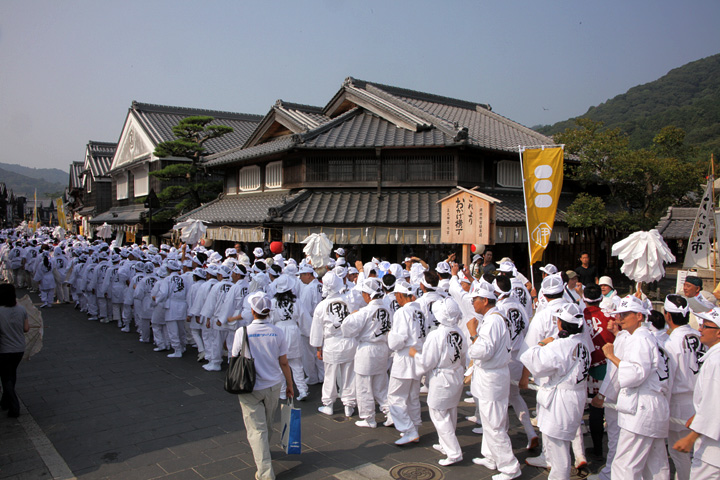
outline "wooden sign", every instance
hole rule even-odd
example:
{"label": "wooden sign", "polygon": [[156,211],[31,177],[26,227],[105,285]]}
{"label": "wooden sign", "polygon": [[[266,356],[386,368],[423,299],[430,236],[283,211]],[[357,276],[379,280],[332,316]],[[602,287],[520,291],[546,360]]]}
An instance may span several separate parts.
{"label": "wooden sign", "polygon": [[487,245],[494,244],[495,214],[495,204],[502,201],[473,190],[457,187],[460,191],[439,201],[441,205],[441,242],[451,244],[482,244]]}

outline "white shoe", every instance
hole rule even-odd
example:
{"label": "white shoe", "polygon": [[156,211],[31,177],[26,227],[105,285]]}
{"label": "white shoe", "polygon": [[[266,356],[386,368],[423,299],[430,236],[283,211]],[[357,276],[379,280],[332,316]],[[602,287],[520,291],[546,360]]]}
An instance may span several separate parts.
{"label": "white shoe", "polygon": [[474,415],[472,416],[467,416],[466,419],[467,420],[474,423],[478,423],[478,418]]}
{"label": "white shoe", "polygon": [[390,414],[389,412],[386,416],[386,420],[383,424],[384,426],[389,427],[393,426],[394,424],[394,423]]}
{"label": "white shoe", "polygon": [[355,409],[354,407],[350,406],[345,406],[344,409],[345,416],[349,418],[353,416]]}
{"label": "white shoe", "polygon": [[471,404],[474,404],[475,402],[475,401],[474,397],[468,397],[464,399],[464,402]]}
{"label": "white shoe", "polygon": [[203,367],[205,370],[210,371],[219,371],[221,370],[221,366],[220,364],[211,362],[204,366]]}
{"label": "white shoe", "polygon": [[370,420],[366,419],[367,420],[360,420],[355,422],[356,426],[366,428],[376,428],[377,424],[374,420]]}
{"label": "white shoe", "polygon": [[333,407],[330,405],[324,405],[320,407],[319,406],[318,411],[321,413],[329,416],[333,415]]}
{"label": "white shoe", "polygon": [[528,457],[525,461],[528,465],[540,468],[550,468],[550,467],[547,462],[546,458],[542,453],[541,455],[534,457]]}
{"label": "white shoe", "polygon": [[461,457],[456,459],[445,458],[438,460],[438,464],[442,466],[449,466],[453,464],[461,462],[464,459]]}
{"label": "white shoe", "polygon": [[97,321],[98,319],[98,317],[94,317],[96,316],[92,317],[90,317],[89,316],[88,321]]}
{"label": "white shoe", "polygon": [[105,323],[105,324],[110,322],[110,320],[106,318],[100,318],[100,323]]}
{"label": "white shoe", "polygon": [[310,394],[306,393],[303,393],[305,394],[300,394],[296,399],[296,400],[301,401],[305,400],[308,396]]}
{"label": "white shoe", "polygon": [[490,470],[495,470],[498,468],[497,467],[496,463],[492,460],[488,458],[484,457],[477,457],[472,460],[474,464],[482,466]]}
{"label": "white shoe", "polygon": [[174,352],[166,356],[169,358],[180,358],[182,357],[182,353],[181,351],[176,349]]}
{"label": "white shoe", "polygon": [[396,446],[397,445],[404,445],[410,443],[418,443],[419,441],[419,436],[417,432],[416,431],[414,432],[409,432],[408,434],[404,434],[401,438],[395,441]]}
{"label": "white shoe", "polygon": [[477,427],[472,429],[472,433],[479,435],[481,435],[483,434],[483,430],[482,427]]}
{"label": "white shoe", "polygon": [[512,474],[508,474],[504,473],[501,472],[492,476],[492,480],[511,480],[516,478],[520,476],[521,475],[521,471],[519,468],[516,473]]}
{"label": "white shoe", "polygon": [[130,331],[130,327],[128,326],[126,326],[121,329],[122,332],[129,333]]}
{"label": "white shoe", "polygon": [[443,448],[440,444],[433,444],[433,448],[438,451],[442,453],[442,454],[446,454],[446,453]]}
{"label": "white shoe", "polygon": [[168,350],[167,348],[159,346],[158,346],[153,349],[154,352],[159,352]]}
{"label": "white shoe", "polygon": [[199,352],[197,356],[197,361],[199,362],[205,359],[205,355],[204,350],[203,352]]}

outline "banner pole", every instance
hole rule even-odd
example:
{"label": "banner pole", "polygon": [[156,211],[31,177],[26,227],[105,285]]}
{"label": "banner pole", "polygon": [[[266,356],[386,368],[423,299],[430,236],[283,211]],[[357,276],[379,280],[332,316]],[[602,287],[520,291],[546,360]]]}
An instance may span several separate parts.
{"label": "banner pole", "polygon": [[523,188],[523,201],[525,213],[526,228],[527,232],[528,252],[529,271],[532,288],[535,289],[535,288],[532,259],[532,253],[530,232],[530,228],[528,220],[527,209],[526,182],[525,172],[523,166],[523,152],[526,148],[522,146],[519,146],[520,167],[521,171]]}

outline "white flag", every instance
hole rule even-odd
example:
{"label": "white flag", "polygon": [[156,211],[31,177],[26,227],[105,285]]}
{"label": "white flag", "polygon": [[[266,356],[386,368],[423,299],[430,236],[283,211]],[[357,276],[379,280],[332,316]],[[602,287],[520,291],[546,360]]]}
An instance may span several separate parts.
{"label": "white flag", "polygon": [[713,268],[711,257],[713,238],[711,234],[714,229],[714,213],[712,187],[713,180],[711,176],[708,182],[707,187],[701,201],[691,235],[688,242],[684,264],[684,268],[702,268],[709,269]]}

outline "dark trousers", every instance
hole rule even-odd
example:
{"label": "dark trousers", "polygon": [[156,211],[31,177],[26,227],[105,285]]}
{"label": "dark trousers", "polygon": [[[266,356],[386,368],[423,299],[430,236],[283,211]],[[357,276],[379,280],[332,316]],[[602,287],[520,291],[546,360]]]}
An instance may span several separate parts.
{"label": "dark trousers", "polygon": [[0,354],[0,379],[3,391],[0,401],[0,407],[4,410],[8,410],[8,416],[15,417],[19,415],[20,408],[18,398],[16,394],[15,388],[17,376],[17,368],[23,356],[23,352],[5,353]]}

